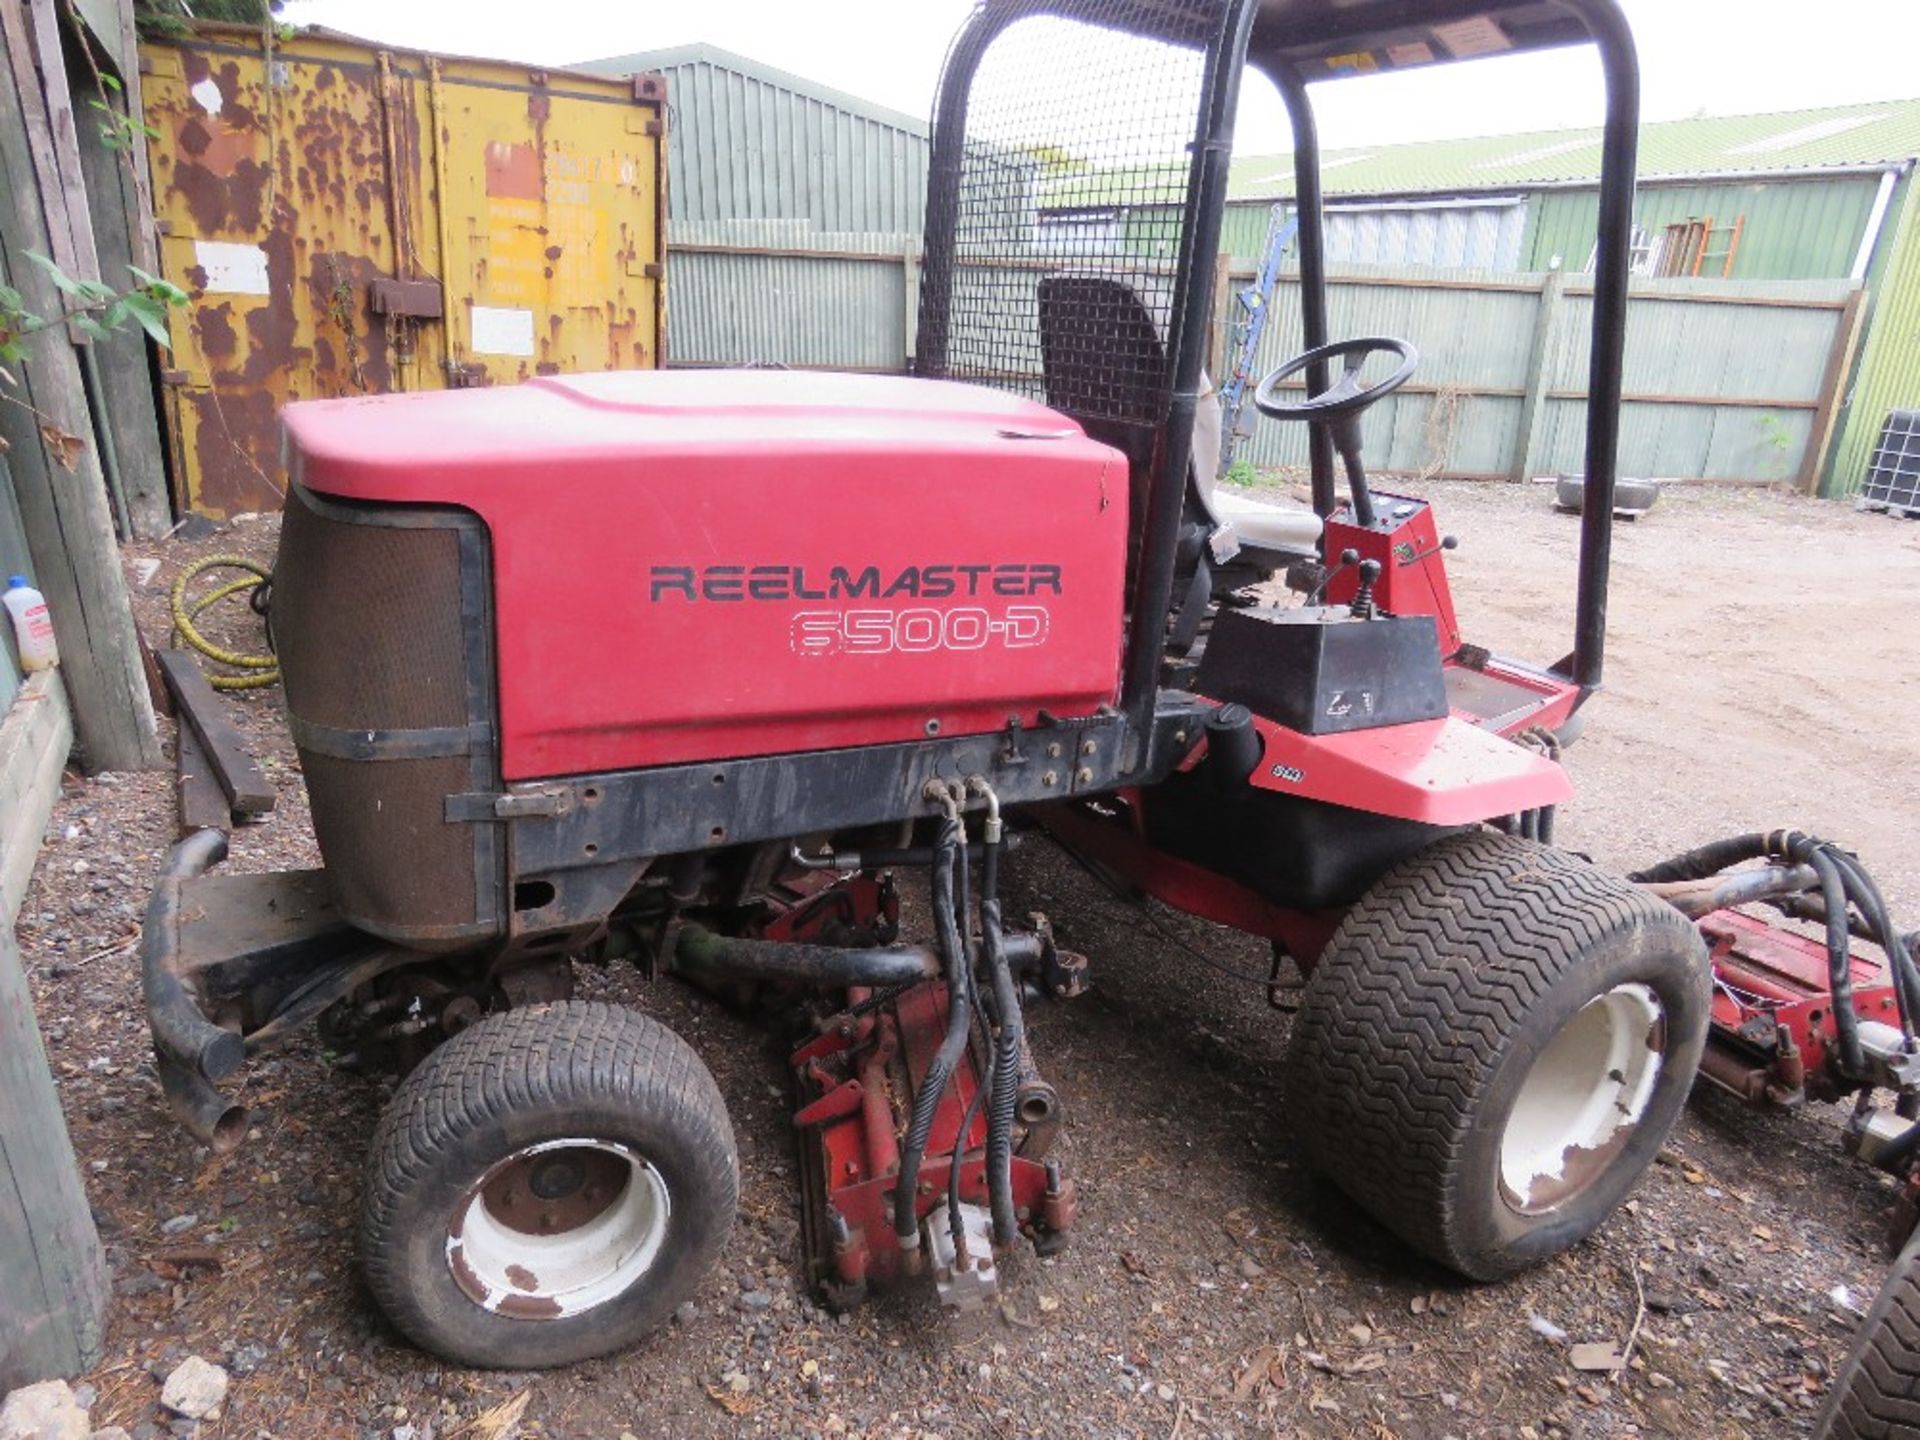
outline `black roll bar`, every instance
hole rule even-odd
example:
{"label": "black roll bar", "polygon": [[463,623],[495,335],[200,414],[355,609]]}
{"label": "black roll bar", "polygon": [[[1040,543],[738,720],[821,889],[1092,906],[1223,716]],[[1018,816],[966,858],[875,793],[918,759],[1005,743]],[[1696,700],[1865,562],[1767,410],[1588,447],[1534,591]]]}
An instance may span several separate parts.
{"label": "black roll bar", "polygon": [[[1602,682],[1631,256],[1632,224],[1639,117],[1639,76],[1632,34],[1617,0],[1555,0],[1558,5],[1580,21],[1599,54],[1608,102],[1603,134],[1580,546],[1577,580],[1574,646],[1564,665],[1569,677],[1589,693]],[[1308,86],[1297,67],[1283,56],[1248,56],[1271,78],[1285,103],[1293,133],[1304,349],[1328,342],[1324,215],[1318,130]],[[1309,437],[1313,506],[1324,518],[1337,504],[1331,435],[1324,425],[1314,424]],[[1326,388],[1325,366],[1307,376],[1311,394]]]}
{"label": "black roll bar", "polygon": [[[1306,80],[1284,52],[1250,56],[1247,49],[1260,0],[1227,0],[1219,40],[1209,57],[1190,172],[1170,331],[1173,365],[1170,406],[1153,480],[1128,633],[1122,705],[1136,735],[1150,727],[1158,690],[1193,422],[1207,346],[1212,266],[1200,263],[1219,248],[1239,77],[1246,63],[1258,64],[1281,93],[1293,126],[1304,342],[1309,349],[1328,342],[1324,209],[1318,133]],[[1617,0],[1553,0],[1556,6],[1579,21],[1599,54],[1606,87],[1581,531],[1573,650],[1560,668],[1588,694],[1602,683],[1629,280],[1639,105],[1638,69],[1631,32]],[[970,88],[986,48],[1011,21],[1048,8],[1044,0],[981,4],[956,37],[945,64],[935,113],[923,271],[922,317],[916,369],[934,377],[946,373],[958,198]],[[1332,438],[1324,425],[1313,425],[1309,437],[1314,509],[1324,517],[1336,504]],[[1316,392],[1327,384],[1324,365],[1307,379]]]}
{"label": "black roll bar", "polygon": [[[1295,217],[1298,222],[1296,244],[1300,268],[1304,351],[1330,343],[1326,277],[1324,209],[1317,123],[1306,85],[1293,65],[1282,64],[1263,68],[1278,89],[1288,112],[1295,143]],[[1325,424],[1309,425],[1309,451],[1313,509],[1323,519],[1332,513],[1336,503],[1332,432]],[[1307,367],[1308,394],[1319,394],[1329,386],[1328,369],[1323,362]]]}
{"label": "black roll bar", "polygon": [[[1130,616],[1121,706],[1137,736],[1149,733],[1156,706],[1191,451],[1193,425],[1209,343],[1213,262],[1220,243],[1240,83],[1257,0],[1229,0],[1222,23],[1220,43],[1208,58],[1192,160],[1170,331],[1175,341],[1172,396],[1158,464],[1153,477],[1139,570]],[[1146,747],[1136,747],[1130,770],[1147,763]]]}
{"label": "black roll bar", "polygon": [[1616,0],[1559,0],[1584,22],[1600,56],[1608,96],[1603,140],[1588,393],[1587,434],[1576,608],[1576,630],[1569,675],[1587,693],[1602,684],[1623,368],[1627,324],[1640,101],[1637,59],[1631,31]]}

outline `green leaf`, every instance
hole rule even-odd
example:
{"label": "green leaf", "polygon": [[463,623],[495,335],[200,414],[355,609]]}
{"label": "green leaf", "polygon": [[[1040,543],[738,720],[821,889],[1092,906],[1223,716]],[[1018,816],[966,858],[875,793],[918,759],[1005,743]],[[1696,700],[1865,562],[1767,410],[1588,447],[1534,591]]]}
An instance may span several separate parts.
{"label": "green leaf", "polygon": [[63,293],[77,297],[81,296],[80,283],[69,276],[50,258],[36,251],[28,250],[26,254],[28,259],[40,267]]}
{"label": "green leaf", "polygon": [[72,323],[81,333],[96,341],[103,341],[109,338],[112,325],[95,320],[91,315],[82,313],[73,317]]}
{"label": "green leaf", "polygon": [[143,293],[135,292],[123,297],[122,303],[154,342],[163,349],[170,349],[170,338],[167,327],[166,306]]}
{"label": "green leaf", "polygon": [[102,72],[97,76],[102,86],[109,91],[119,93],[123,88],[118,78],[110,74]]}
{"label": "green leaf", "polygon": [[155,299],[170,305],[185,305],[190,298],[184,290],[168,281],[152,274],[137,266],[128,265],[127,269],[144,290]]}

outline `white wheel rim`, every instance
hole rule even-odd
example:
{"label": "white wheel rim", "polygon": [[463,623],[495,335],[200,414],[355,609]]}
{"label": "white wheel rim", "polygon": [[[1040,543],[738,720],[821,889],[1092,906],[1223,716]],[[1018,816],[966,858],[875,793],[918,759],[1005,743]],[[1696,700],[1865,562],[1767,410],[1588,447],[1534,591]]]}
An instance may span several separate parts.
{"label": "white wheel rim", "polygon": [[1500,1154],[1501,1185],[1507,1204],[1530,1215],[1554,1209],[1587,1188],[1607,1171],[1636,1130],[1659,1078],[1665,1043],[1664,1008],[1646,984],[1622,984],[1590,1001],[1561,1028],[1531,1066],[1504,1125]]}
{"label": "white wheel rim", "polygon": [[622,1144],[591,1139],[559,1139],[525,1147],[491,1167],[460,1201],[449,1224],[446,1245],[448,1268],[460,1289],[485,1309],[512,1319],[551,1320],[573,1316],[608,1303],[631,1288],[655,1264],[667,1231],[671,1207],[668,1189],[657,1168]]}

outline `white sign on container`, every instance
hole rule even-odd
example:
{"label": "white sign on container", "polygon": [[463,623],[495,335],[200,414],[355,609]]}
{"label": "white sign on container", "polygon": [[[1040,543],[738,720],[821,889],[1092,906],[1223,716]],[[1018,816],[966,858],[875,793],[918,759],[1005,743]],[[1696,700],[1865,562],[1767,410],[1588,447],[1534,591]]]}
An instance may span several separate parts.
{"label": "white sign on container", "polygon": [[478,353],[531,358],[535,354],[534,315],[531,309],[475,306],[471,310],[471,348]]}
{"label": "white sign on container", "polygon": [[195,264],[204,273],[203,292],[266,296],[271,292],[266,252],[259,246],[236,242],[197,240],[195,244]]}

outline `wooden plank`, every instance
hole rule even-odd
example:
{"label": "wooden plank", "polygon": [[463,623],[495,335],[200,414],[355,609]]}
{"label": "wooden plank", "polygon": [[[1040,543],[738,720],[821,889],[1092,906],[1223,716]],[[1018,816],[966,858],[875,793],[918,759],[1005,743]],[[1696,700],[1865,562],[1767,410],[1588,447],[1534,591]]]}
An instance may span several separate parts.
{"label": "wooden plank", "polygon": [[110,1276],[72,1149],[11,926],[0,926],[0,1296],[0,1392],[56,1376],[73,1376],[97,1364],[102,1355]]}
{"label": "wooden plank", "polygon": [[65,692],[56,671],[39,671],[29,677],[0,721],[0,929],[12,925],[31,877],[49,815],[59,793],[61,775],[72,747],[73,729]]}
{"label": "wooden plank", "polygon": [[1234,306],[1230,276],[1230,256],[1223,252],[1216,257],[1213,291],[1212,313],[1208,323],[1209,345],[1207,368],[1216,391],[1225,383],[1229,332]]}
{"label": "wooden plank", "polygon": [[[28,361],[15,369],[17,405],[0,405],[0,437],[11,445],[7,460],[36,582],[48,597],[62,658],[62,672],[82,753],[90,769],[132,770],[157,767],[163,762],[141,665],[109,504],[96,449],[85,441],[70,455],[67,443],[49,444],[49,431],[85,438],[92,431],[76,354],[56,329],[30,337]],[[28,312],[56,315],[63,309],[59,292],[39,267],[14,261],[28,250],[49,251],[51,242],[39,195],[19,87],[0,81],[0,272],[0,280],[21,292]],[[0,28],[15,75],[22,57],[13,44],[23,16],[17,0],[0,0]]]}
{"label": "wooden plank", "polygon": [[213,771],[235,814],[246,817],[268,814],[274,807],[277,793],[246,749],[245,743],[191,653],[181,650],[160,650],[155,656],[174,696],[183,727],[190,727],[198,736]]}
{"label": "wooden plank", "polygon": [[75,113],[68,82],[59,18],[54,0],[30,0],[33,38],[36,47],[58,194],[49,198],[46,191],[48,177],[41,175],[43,201],[49,217],[64,216],[74,267],[68,271],[78,278],[102,280],[88,212],[88,195],[80,163]]}
{"label": "wooden plank", "polygon": [[[683,242],[673,241],[668,244],[668,254],[728,255],[752,258],[831,260],[898,266],[912,252],[894,251],[859,251],[770,246],[731,245],[705,242]],[[1024,267],[1028,262],[1011,262],[1009,268]],[[1001,261],[982,262],[998,266]]]}
{"label": "wooden plank", "polygon": [[[1802,398],[1754,397],[1652,393],[1628,393],[1621,396],[1622,404],[1668,405],[1711,408],[1718,407],[1814,411],[1817,407],[1817,400]],[[1547,398],[1558,401],[1582,401],[1589,398],[1585,389],[1549,390]]]}
{"label": "wooden plank", "polygon": [[[1822,299],[1744,294],[1700,293],[1633,288],[1630,292],[1630,301],[1691,304],[1730,305],[1757,308],[1778,308],[1817,311],[1838,311],[1845,308],[1846,299]],[[1567,288],[1567,296],[1589,298],[1593,293],[1592,286]]]}
{"label": "wooden plank", "polygon": [[[173,520],[148,338],[140,327],[126,324],[91,346],[96,372],[95,431],[104,448],[110,438],[116,462],[118,501],[133,538],[159,539],[171,529]],[[144,142],[122,149],[110,148],[96,113],[83,106],[77,113],[76,143],[88,204],[81,218],[89,222],[101,278],[116,287],[131,283],[130,265],[154,270],[148,236],[153,217],[134,160],[145,152]],[[74,56],[73,93],[81,100],[97,97],[82,40],[75,34],[68,52]],[[100,96],[118,115],[127,95]],[[112,0],[93,0],[96,8],[113,9]]]}
{"label": "wooden plank", "polygon": [[200,829],[216,829],[226,832],[232,827],[232,813],[228,798],[196,732],[190,724],[182,723],[178,728],[176,783],[178,806],[178,835],[182,838]]}
{"label": "wooden plank", "polygon": [[1797,483],[1803,494],[1816,495],[1835,431],[1843,383],[1856,353],[1865,316],[1865,285],[1854,289],[1836,325],[1833,343],[1829,351],[1811,431],[1805,448]]}
{"label": "wooden plank", "polygon": [[1514,446],[1512,479],[1525,480],[1532,472],[1539,439],[1539,421],[1544,409],[1547,388],[1546,381],[1551,347],[1565,286],[1565,272],[1557,268],[1549,272],[1538,303],[1529,355],[1525,394]]}

